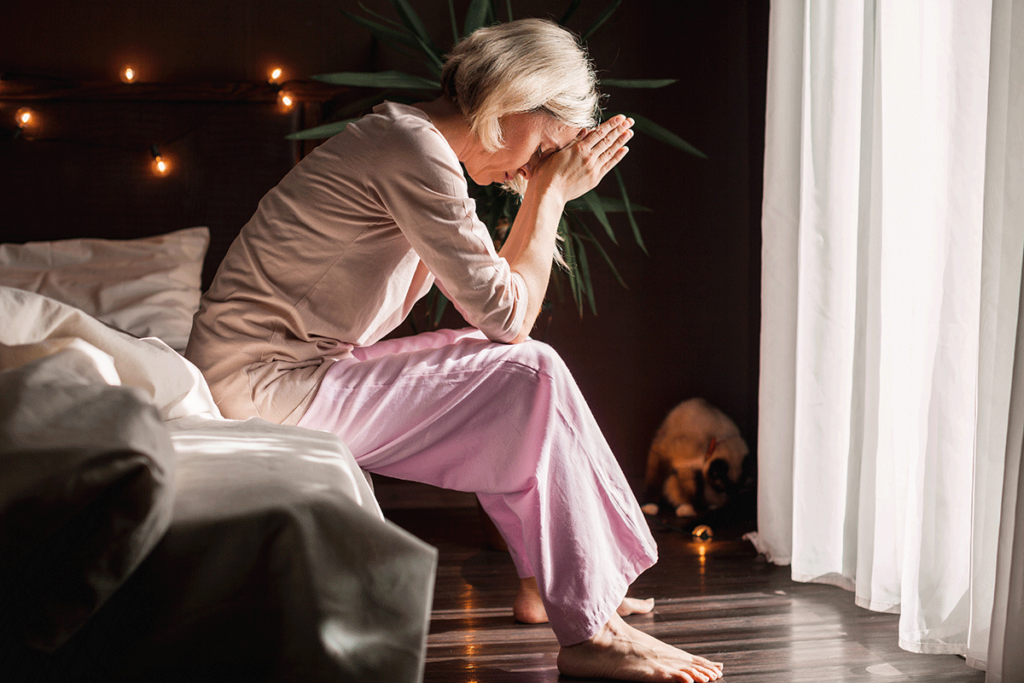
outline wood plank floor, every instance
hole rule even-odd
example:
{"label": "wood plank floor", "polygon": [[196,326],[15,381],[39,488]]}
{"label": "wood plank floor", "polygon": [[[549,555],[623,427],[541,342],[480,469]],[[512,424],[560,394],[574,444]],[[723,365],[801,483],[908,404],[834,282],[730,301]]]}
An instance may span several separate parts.
{"label": "wood plank floor", "polygon": [[[740,536],[754,527],[752,520],[732,520],[708,543],[697,543],[687,533],[655,527],[661,560],[635,582],[631,595],[657,598],[655,613],[627,618],[633,625],[685,650],[724,662],[726,683],[911,681],[983,683],[985,673],[969,668],[961,657],[915,655],[897,647],[897,616],[877,613],[855,607],[852,594],[835,587],[791,582],[788,568],[769,564]],[[509,555],[489,548],[473,497],[375,477],[375,486],[386,517],[437,547],[440,553],[424,680],[428,683],[535,683],[583,679],[560,679],[555,666],[557,643],[548,627],[514,624],[510,605],[518,582]]]}

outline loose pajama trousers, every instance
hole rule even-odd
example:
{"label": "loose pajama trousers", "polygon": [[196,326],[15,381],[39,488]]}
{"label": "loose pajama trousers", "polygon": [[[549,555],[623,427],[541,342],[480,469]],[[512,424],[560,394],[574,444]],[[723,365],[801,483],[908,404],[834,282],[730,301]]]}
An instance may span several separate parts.
{"label": "loose pajama trousers", "polygon": [[445,330],[381,342],[354,351],[354,357],[336,362],[329,370],[299,425],[334,432],[347,444],[361,467],[373,473],[474,493],[505,539],[520,577],[535,576],[552,628],[561,645],[573,645],[589,638],[611,617],[634,579],[657,560],[656,545],[636,500],[568,369],[550,346],[534,341],[511,345],[492,343],[473,330]]}

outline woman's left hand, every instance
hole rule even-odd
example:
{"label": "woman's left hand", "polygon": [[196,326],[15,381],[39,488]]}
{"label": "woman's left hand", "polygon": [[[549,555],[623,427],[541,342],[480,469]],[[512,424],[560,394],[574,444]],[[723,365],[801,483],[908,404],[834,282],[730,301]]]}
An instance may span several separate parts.
{"label": "woman's left hand", "polygon": [[536,170],[530,180],[530,187],[541,185],[560,192],[565,202],[579,197],[597,186],[600,181],[628,152],[626,144],[633,135],[631,128],[633,120],[618,114],[589,131],[582,131],[579,137],[569,145],[548,157]]}

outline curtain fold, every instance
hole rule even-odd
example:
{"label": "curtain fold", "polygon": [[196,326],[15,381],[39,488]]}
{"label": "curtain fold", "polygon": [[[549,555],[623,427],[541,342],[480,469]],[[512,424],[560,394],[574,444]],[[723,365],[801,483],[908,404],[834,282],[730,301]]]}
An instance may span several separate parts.
{"label": "curtain fold", "polygon": [[777,0],[771,4],[764,192],[758,532],[751,539],[774,563],[791,564],[794,580],[832,583],[854,591],[859,606],[900,613],[899,646],[915,652],[964,654],[974,667],[989,667],[989,680],[1024,680],[1020,667],[1024,522],[1019,473],[1024,412],[1024,316],[1020,316],[1024,235],[1024,0],[967,1]]}

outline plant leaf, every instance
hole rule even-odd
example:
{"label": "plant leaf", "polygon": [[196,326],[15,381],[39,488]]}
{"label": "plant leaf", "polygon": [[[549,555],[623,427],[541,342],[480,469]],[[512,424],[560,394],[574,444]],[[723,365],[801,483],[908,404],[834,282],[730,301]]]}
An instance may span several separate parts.
{"label": "plant leaf", "polygon": [[[430,64],[429,65],[437,77],[440,78],[443,68],[443,63],[436,51],[438,49],[429,45],[417,37],[417,40],[422,50],[430,60]],[[437,87],[440,87],[439,82]]]}
{"label": "plant leaf", "polygon": [[441,84],[437,81],[396,71],[385,71],[383,72],[343,72],[315,75],[312,79],[331,84],[358,87],[385,88],[395,88],[421,90],[438,90]]}
{"label": "plant leaf", "polygon": [[433,303],[434,311],[432,323],[436,329],[439,325],[442,317],[449,302],[448,298],[439,290]]}
{"label": "plant leaf", "polygon": [[601,79],[601,86],[607,86],[636,89],[648,89],[659,88],[667,86],[677,82],[677,79]]}
{"label": "plant leaf", "polygon": [[635,122],[633,128],[650,136],[666,144],[704,159],[709,158],[705,154],[675,134],[650,120],[640,115],[623,112],[619,112],[629,117],[633,118]]}
{"label": "plant leaf", "polygon": [[357,120],[357,117],[344,120],[325,124],[293,133],[286,136],[286,139],[295,140],[325,139],[343,131],[348,123]]}
{"label": "plant leaf", "polygon": [[624,182],[618,168],[614,168],[613,172],[617,182],[625,209],[633,234],[635,240],[638,245],[645,254],[649,255],[640,233],[639,227],[635,219],[632,208]]}
{"label": "plant leaf", "polygon": [[582,35],[582,39],[585,43],[607,20],[618,8],[621,4],[623,0],[614,0],[601,14],[590,27]]}
{"label": "plant leaf", "polygon": [[625,289],[629,289],[625,281],[615,267],[610,257],[607,252],[597,239],[593,235],[587,226],[583,225],[583,227],[591,242],[596,248],[606,263],[619,284]]}
{"label": "plant leaf", "polygon": [[586,296],[592,314],[597,315],[596,306],[585,247],[581,239],[578,235],[573,235],[573,239],[577,244],[577,253],[579,257],[581,285],[581,289]]}
{"label": "plant leaf", "polygon": [[359,7],[366,13],[400,30],[404,31],[406,29],[398,22],[373,11],[361,2],[360,1]]}
{"label": "plant leaf", "polygon": [[449,12],[451,23],[453,38],[453,44],[458,42],[460,37],[459,35],[454,6],[454,0],[448,0]]}
{"label": "plant leaf", "polygon": [[489,6],[488,0],[472,0],[466,14],[464,26],[463,35],[467,36],[485,24]]}
{"label": "plant leaf", "polygon": [[[621,199],[609,197],[597,196],[606,213],[621,213],[627,211],[625,202]],[[575,199],[570,201],[566,204],[566,208],[570,211],[589,211],[589,208],[582,199]],[[630,201],[630,209],[635,212],[641,211],[646,212],[651,212],[650,208],[645,206],[634,204]]]}
{"label": "plant leaf", "polygon": [[567,221],[563,217],[560,221],[559,226],[561,229],[564,237],[563,242],[565,253],[565,259],[567,268],[566,277],[568,278],[571,292],[578,309],[580,315],[582,316],[583,312],[581,284],[579,278],[573,235],[569,228]]}
{"label": "plant leaf", "polygon": [[341,10],[342,14],[351,20],[370,30],[373,35],[384,42],[388,42],[393,41],[413,48],[418,47],[413,34],[407,30],[389,27],[366,18]]}
{"label": "plant leaf", "polygon": [[349,117],[353,115],[358,115],[382,102],[386,99],[387,91],[380,92],[358,100],[347,105],[333,113],[334,116],[340,116]]}
{"label": "plant leaf", "polygon": [[396,9],[404,25],[416,36],[424,43],[432,49],[434,54],[439,51],[437,47],[433,45],[433,41],[419,17],[407,0],[392,0],[392,3]]}
{"label": "plant leaf", "polygon": [[558,23],[564,26],[570,19],[576,11],[581,4],[582,0],[572,0],[570,5],[562,16],[558,21]]}
{"label": "plant leaf", "polygon": [[589,210],[594,213],[599,222],[601,223],[612,242],[617,245],[617,241],[601,200],[597,195],[595,190],[590,190],[581,197]]}

